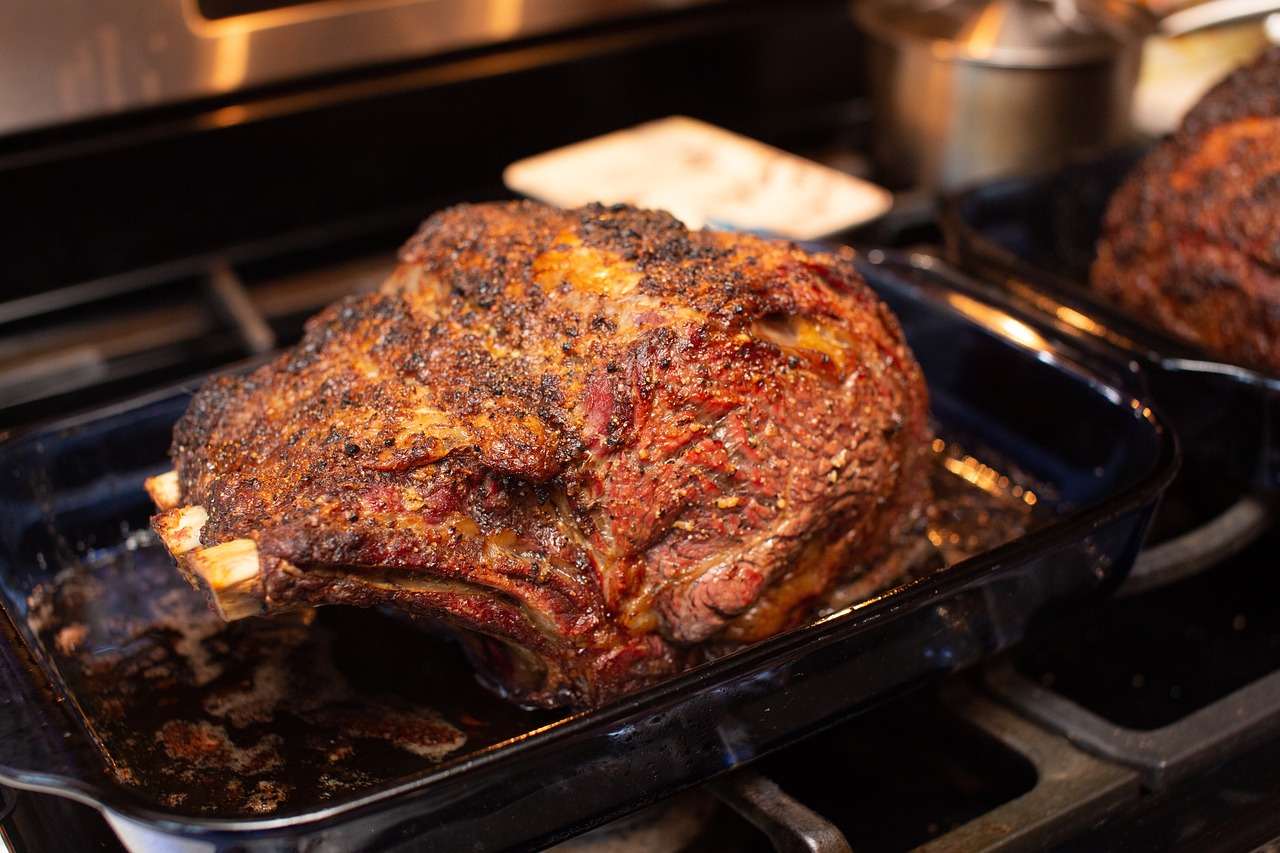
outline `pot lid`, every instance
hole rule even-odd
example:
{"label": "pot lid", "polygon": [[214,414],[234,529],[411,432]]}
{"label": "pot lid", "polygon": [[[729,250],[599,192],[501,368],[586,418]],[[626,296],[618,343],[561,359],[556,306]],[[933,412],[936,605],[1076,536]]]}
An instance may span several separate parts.
{"label": "pot lid", "polygon": [[932,42],[932,50],[937,57],[983,64],[1026,67],[1055,67],[1109,59],[1140,41],[1154,27],[1154,16],[1130,0],[857,0],[853,8],[855,17],[873,36],[893,42],[909,41]]}

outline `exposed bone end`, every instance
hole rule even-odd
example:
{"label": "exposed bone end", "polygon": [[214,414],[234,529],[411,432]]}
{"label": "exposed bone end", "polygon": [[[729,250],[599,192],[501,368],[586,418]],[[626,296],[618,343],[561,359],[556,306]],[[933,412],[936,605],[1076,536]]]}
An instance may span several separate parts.
{"label": "exposed bone end", "polygon": [[206,595],[216,610],[224,619],[231,621],[259,614],[264,611],[264,604],[255,593],[259,586],[260,563],[256,544],[251,539],[238,539],[207,548],[202,547],[201,535],[209,516],[202,506],[178,506],[179,494],[176,472],[169,472],[146,480],[147,491],[162,511],[152,518],[152,526],[164,546],[174,557],[187,580]]}
{"label": "exposed bone end", "polygon": [[255,592],[259,585],[260,563],[256,544],[251,539],[236,539],[212,547],[191,551],[186,557],[185,562],[191,580],[207,595],[219,614],[228,622],[261,614],[265,605]]}
{"label": "exposed bone end", "polygon": [[159,509],[168,510],[178,507],[181,503],[181,495],[177,472],[172,470],[163,474],[148,478],[144,483],[144,487]]}
{"label": "exposed bone end", "polygon": [[160,540],[175,558],[179,558],[191,551],[201,547],[201,532],[208,518],[207,513],[203,507],[197,505],[167,509],[152,518],[152,526]]}

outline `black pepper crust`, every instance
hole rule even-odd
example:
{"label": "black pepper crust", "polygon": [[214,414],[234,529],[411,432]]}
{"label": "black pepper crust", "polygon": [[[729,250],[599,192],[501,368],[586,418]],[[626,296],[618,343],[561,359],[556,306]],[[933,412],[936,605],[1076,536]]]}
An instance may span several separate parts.
{"label": "black pepper crust", "polygon": [[379,292],[343,299],[311,320],[299,345],[250,375],[211,380],[176,427],[172,453],[184,503],[206,507],[203,547],[245,537],[257,543],[267,607],[325,604],[387,605],[456,624],[495,685],[522,702],[593,705],[677,671],[707,653],[760,639],[802,622],[835,584],[866,574],[870,591],[897,578],[887,556],[919,520],[927,503],[928,401],[922,377],[893,316],[859,277],[850,258],[745,235],[689,231],[668,214],[622,206],[562,210],[527,201],[454,207],[430,218],[400,252],[400,265]]}
{"label": "black pepper crust", "polygon": [[1174,134],[1157,142],[1111,198],[1103,223],[1096,259],[1090,271],[1091,286],[1120,309],[1147,324],[1202,348],[1209,356],[1280,376],[1280,47],[1270,47],[1252,63],[1233,72],[1209,90],[1188,112]]}

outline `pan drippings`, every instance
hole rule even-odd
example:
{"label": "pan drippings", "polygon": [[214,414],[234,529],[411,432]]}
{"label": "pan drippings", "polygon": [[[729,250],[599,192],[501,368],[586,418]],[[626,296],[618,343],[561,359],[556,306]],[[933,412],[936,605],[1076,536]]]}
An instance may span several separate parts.
{"label": "pan drippings", "polygon": [[128,546],[68,574],[32,602],[32,622],[95,737],[117,779],[169,807],[197,814],[267,814],[433,769],[465,746],[470,751],[522,732],[549,718],[507,706],[478,687],[452,647],[423,629],[379,612],[337,608],[227,624],[208,609],[204,598],[173,572],[168,555],[148,534],[135,534]]}
{"label": "pan drippings", "polygon": [[[67,572],[31,597],[30,623],[118,780],[164,806],[200,816],[288,814],[409,777],[447,769],[449,763],[557,720],[559,712],[522,710],[484,690],[452,641],[432,633],[428,625],[385,611],[332,607],[227,623],[209,610],[204,598],[172,571],[170,558],[149,532],[139,531],[118,548]],[[937,445],[932,478],[937,499],[924,561],[912,556],[918,575],[1023,534],[1041,514],[1027,499],[1027,480],[1005,477],[957,448]]]}

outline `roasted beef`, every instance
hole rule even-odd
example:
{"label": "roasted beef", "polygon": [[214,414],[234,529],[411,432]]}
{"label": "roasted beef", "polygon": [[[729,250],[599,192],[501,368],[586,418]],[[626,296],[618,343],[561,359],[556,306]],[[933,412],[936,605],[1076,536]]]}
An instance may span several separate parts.
{"label": "roasted beef", "polygon": [[1123,310],[1165,332],[1198,345],[1211,356],[1280,376],[1280,47],[1273,47],[1214,86],[1186,115],[1175,133],[1155,144],[1110,200],[1090,278],[1092,287]]}
{"label": "roasted beef", "polygon": [[254,372],[208,380],[174,430],[171,472],[148,484],[160,508],[153,525],[188,574],[229,618],[310,605],[386,606],[453,626],[492,684],[519,702],[541,705],[593,706],[704,659],[801,623],[840,584],[865,596],[901,579],[900,544],[915,533],[928,505],[929,432],[925,384],[895,318],[861,279],[849,258],[746,235],[689,231],[667,214],[619,206],[562,210],[529,202],[459,206],[431,217],[401,251],[399,267],[379,292],[348,297],[312,319],[301,343]]}

